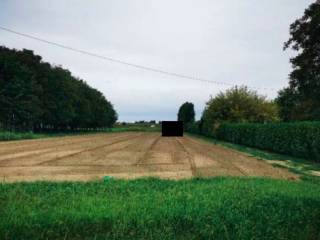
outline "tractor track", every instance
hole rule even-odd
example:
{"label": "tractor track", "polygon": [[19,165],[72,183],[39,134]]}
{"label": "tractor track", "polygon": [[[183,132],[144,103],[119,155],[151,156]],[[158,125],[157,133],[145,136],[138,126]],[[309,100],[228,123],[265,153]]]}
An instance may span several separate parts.
{"label": "tractor track", "polygon": [[217,145],[210,144],[195,138],[188,137],[161,137],[159,133],[133,132],[128,133],[94,134],[85,136],[59,137],[52,139],[24,141],[15,141],[10,143],[0,144],[0,181],[12,182],[17,181],[51,180],[60,181],[84,181],[97,180],[107,176],[129,179],[143,177],[156,177],[172,179],[183,179],[195,177],[238,176],[247,176],[268,177],[282,179],[295,179],[299,177],[285,169],[276,168],[266,162],[236,151]]}
{"label": "tractor track", "polygon": [[85,152],[89,152],[93,151],[109,146],[117,144],[123,142],[129,141],[142,135],[140,133],[139,135],[135,135],[132,137],[124,139],[119,140],[109,143],[93,147],[94,148],[88,148],[75,153],[66,155],[61,157],[56,158],[46,161],[42,162],[36,165],[39,165],[37,166],[45,165],[45,164],[54,162],[62,159],[72,157],[81,154]]}
{"label": "tractor track", "polygon": [[[229,168],[232,168],[240,172],[243,176],[245,176],[249,175],[240,168],[230,161],[229,160],[219,159],[219,157],[216,157],[212,158],[214,151],[212,151],[212,146],[207,146],[204,144],[195,140],[188,138],[186,138],[183,140],[191,142],[201,147],[203,150],[199,150],[194,148],[197,152],[208,157],[211,161],[216,161],[223,165],[225,165]],[[204,149],[206,151],[203,151]]]}
{"label": "tractor track", "polygon": [[[2,148],[0,151],[0,155],[10,153],[14,150],[15,151],[22,151],[27,150],[31,148],[35,148],[36,150],[39,145],[43,146],[43,145],[47,146],[44,148],[52,148],[64,145],[68,142],[70,144],[80,143],[83,142],[92,140],[91,135],[81,136],[83,135],[72,136],[55,137],[51,137],[40,139],[36,139],[24,140],[8,142],[0,142],[0,147]],[[101,134],[97,134],[93,136],[97,139],[98,138],[102,138],[105,136]],[[61,141],[65,143],[63,144],[59,144]],[[17,146],[18,141],[19,145]]]}
{"label": "tractor track", "polygon": [[145,165],[147,164],[143,164],[148,160],[148,157],[150,157],[150,153],[154,148],[159,141],[160,141],[161,137],[162,136],[159,136],[155,138],[151,144],[145,151],[145,152],[142,156],[136,163],[136,165]]}
{"label": "tractor track", "polygon": [[187,149],[181,142],[178,138],[175,138],[176,141],[183,151],[187,154],[188,158],[188,161],[190,165],[190,169],[192,173],[192,176],[197,176],[197,172],[196,165],[194,159],[193,154],[189,151]]}
{"label": "tractor track", "polygon": [[[74,148],[75,152],[77,149],[81,149],[81,147],[77,147],[76,143],[77,144],[81,145],[79,144],[91,143],[90,139],[86,139],[86,140],[63,143],[59,144],[54,147],[48,147],[37,149],[32,150],[34,151],[29,151],[11,154],[11,157],[7,157],[2,159],[0,157],[0,166],[6,166],[6,164],[21,160],[26,159],[34,158],[43,156],[47,154],[51,154],[62,150],[61,147],[63,147],[70,146],[70,150]],[[117,139],[120,138],[122,139],[127,137],[127,135],[123,136],[117,136]],[[99,138],[98,140],[103,140]],[[16,155],[20,155],[21,156],[16,156]],[[36,146],[39,147],[39,145]]]}
{"label": "tractor track", "polygon": [[[15,148],[14,149],[15,153],[13,154],[12,153],[13,150],[8,150],[4,152],[0,152],[0,160],[0,164],[4,163],[7,161],[22,159],[26,157],[33,157],[40,156],[47,153],[51,153],[57,151],[59,147],[63,147],[67,145],[73,146],[77,144],[90,143],[92,142],[92,139],[84,139],[86,140],[80,139],[53,145],[49,144],[53,146],[42,147],[44,146],[39,147],[40,143],[30,145],[32,146],[27,147],[23,147],[23,149]],[[6,156],[8,155],[12,155],[14,156],[3,158],[1,156]],[[117,136],[117,138],[123,138],[127,136],[127,135],[123,136]],[[101,137],[95,140],[95,141],[103,139],[102,135]],[[26,148],[27,152],[22,150]],[[33,148],[33,145],[37,146]],[[30,152],[29,149],[33,149]]]}

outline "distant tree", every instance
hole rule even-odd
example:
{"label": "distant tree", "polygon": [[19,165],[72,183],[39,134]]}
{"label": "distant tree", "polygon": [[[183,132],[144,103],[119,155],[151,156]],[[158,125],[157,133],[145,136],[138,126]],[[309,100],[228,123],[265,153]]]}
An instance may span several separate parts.
{"label": "distant tree", "polygon": [[298,55],[291,59],[293,70],[290,75],[289,87],[281,91],[280,92],[277,101],[280,107],[280,112],[283,119],[288,121],[293,120],[320,120],[320,1],[318,0],[306,9],[303,17],[295,21],[290,27],[290,39],[285,44],[284,49],[292,48],[293,50],[298,51]]}
{"label": "distant tree", "polygon": [[203,120],[203,127],[208,131],[212,131],[215,125],[224,122],[236,122],[234,123],[243,122],[267,122],[274,121],[278,120],[278,111],[277,106],[274,102],[266,100],[266,98],[257,94],[257,92],[249,90],[246,86],[239,87],[235,87],[230,89],[225,92],[220,92],[218,95],[207,102],[202,118]]}
{"label": "distant tree", "polygon": [[178,121],[183,121],[184,125],[184,128],[187,128],[187,126],[195,121],[195,112],[193,103],[186,102],[180,106],[178,113]]}

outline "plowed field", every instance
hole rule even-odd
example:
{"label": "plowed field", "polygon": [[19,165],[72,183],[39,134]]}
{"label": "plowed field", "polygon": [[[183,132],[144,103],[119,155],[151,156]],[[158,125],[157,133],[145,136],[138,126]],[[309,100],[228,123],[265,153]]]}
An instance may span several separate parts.
{"label": "plowed field", "polygon": [[0,181],[62,180],[91,180],[100,179],[105,176],[113,176],[119,178],[134,178],[146,176],[152,176],[173,179],[178,179],[196,177],[225,176],[260,176],[287,179],[297,179],[295,175],[282,168],[277,168],[265,162],[246,155],[242,153],[187,136],[182,138],[171,138],[161,137],[159,133],[117,133],[53,138],[8,142],[0,143]]}

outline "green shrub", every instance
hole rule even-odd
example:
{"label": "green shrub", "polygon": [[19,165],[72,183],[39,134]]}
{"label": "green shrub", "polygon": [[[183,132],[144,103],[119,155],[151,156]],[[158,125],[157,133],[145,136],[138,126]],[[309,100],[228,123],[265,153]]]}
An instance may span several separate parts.
{"label": "green shrub", "polygon": [[197,134],[202,134],[202,122],[200,121],[195,121],[197,122],[189,123],[187,126],[186,131],[190,133]]}
{"label": "green shrub", "polygon": [[222,124],[216,131],[216,137],[221,140],[257,148],[304,158],[312,159],[320,162],[320,122],[295,122],[293,123],[280,123],[258,124],[247,123],[243,124]]}

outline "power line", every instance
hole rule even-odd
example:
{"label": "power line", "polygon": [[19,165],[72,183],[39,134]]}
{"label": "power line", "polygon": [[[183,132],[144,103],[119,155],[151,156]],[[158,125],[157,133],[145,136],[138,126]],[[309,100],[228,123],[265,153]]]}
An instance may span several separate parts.
{"label": "power line", "polygon": [[[35,36],[23,33],[4,27],[0,26],[0,29],[4,31],[8,32],[21,36],[38,41],[44,43],[65,49],[71,51],[94,57],[105,60],[124,65],[143,70],[167,75],[175,77],[181,78],[198,81],[215,84],[220,85],[231,86],[235,86],[235,84],[230,83],[211,80],[196,77],[167,71],[142,65],[132,63],[128,62],[118,59],[110,57],[104,56],[87,51],[75,48],[54,42],[44,39],[36,37]],[[275,89],[273,88],[250,87],[250,88],[255,89],[270,90],[275,91]]]}

